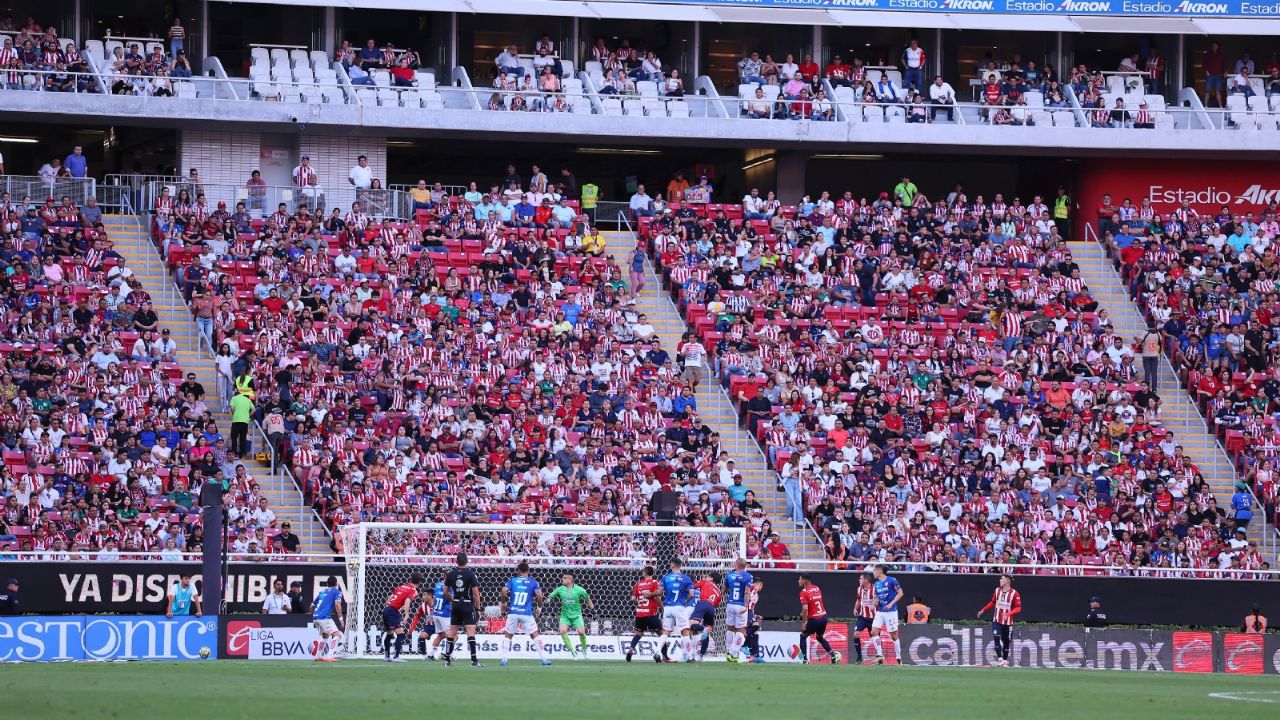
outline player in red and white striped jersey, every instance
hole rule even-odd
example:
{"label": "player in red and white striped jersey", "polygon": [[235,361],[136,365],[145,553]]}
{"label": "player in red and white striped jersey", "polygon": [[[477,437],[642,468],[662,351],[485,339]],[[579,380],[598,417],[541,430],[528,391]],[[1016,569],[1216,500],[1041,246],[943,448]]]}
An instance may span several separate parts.
{"label": "player in red and white striped jersey", "polygon": [[994,610],[992,626],[998,659],[997,664],[1002,667],[1008,667],[1011,644],[1011,633],[1015,617],[1022,609],[1020,593],[1012,587],[1011,575],[1001,574],[999,581],[999,586],[994,592],[992,598],[976,615],[980,618],[989,610]]}
{"label": "player in red and white striped jersey", "polygon": [[863,662],[861,635],[865,631],[870,633],[876,613],[877,603],[874,585],[874,575],[869,572],[863,572],[859,578],[856,600],[854,607],[855,624],[853,638],[854,654],[854,661],[857,665]]}

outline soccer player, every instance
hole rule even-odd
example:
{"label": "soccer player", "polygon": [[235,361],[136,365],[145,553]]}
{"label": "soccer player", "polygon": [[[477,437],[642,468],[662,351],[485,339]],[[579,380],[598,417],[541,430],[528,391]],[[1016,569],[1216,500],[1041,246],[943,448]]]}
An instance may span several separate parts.
{"label": "soccer player", "polygon": [[693,609],[690,628],[691,636],[698,635],[696,659],[701,663],[704,659],[710,645],[711,637],[715,622],[716,609],[719,605],[723,596],[720,584],[721,579],[718,573],[712,572],[703,576],[695,586],[698,598]]}
{"label": "soccer player", "polygon": [[[403,611],[407,609],[410,602],[418,596],[418,587],[423,581],[421,574],[413,573],[407,582],[397,587],[389,597],[382,611],[385,635],[383,639],[384,653],[384,660],[388,662],[405,662],[400,656],[405,638],[403,625],[404,621]],[[393,638],[394,638],[394,658],[391,653]]]}
{"label": "soccer player", "polygon": [[[562,578],[562,584],[550,593],[548,601],[559,600],[561,604],[559,630],[562,640],[574,660],[587,660],[587,635],[582,613],[582,605],[584,601],[588,608],[594,612],[594,604],[584,587],[575,584],[572,573],[565,573]],[[568,635],[570,628],[575,628],[578,634],[581,653],[580,657],[571,644]]]}
{"label": "soccer player", "polygon": [[517,567],[517,575],[510,579],[502,591],[502,602],[507,616],[500,665],[506,666],[511,649],[513,636],[517,634],[528,634],[536,646],[542,665],[547,666],[552,664],[548,658],[534,617],[537,609],[544,601],[543,593],[536,579],[530,577],[528,563],[521,561]]}
{"label": "soccer player", "polygon": [[745,631],[747,626],[748,612],[747,601],[752,588],[753,579],[750,573],[746,571],[746,561],[740,557],[735,563],[735,569],[727,574],[724,581],[726,601],[726,661],[738,663],[740,654],[746,641]]}
{"label": "soccer player", "polygon": [[[660,584],[655,578],[655,569],[651,566],[646,566],[642,572],[642,578],[633,587],[631,599],[635,606],[635,632],[625,655],[627,662],[631,662],[636,648],[643,634],[649,632],[662,636],[662,622],[658,614],[659,604],[662,593]],[[661,662],[661,658],[655,653],[654,658],[655,662]]]}
{"label": "soccer player", "polygon": [[874,586],[877,612],[871,626],[871,643],[876,653],[875,660],[876,664],[884,664],[885,661],[881,638],[881,631],[890,633],[893,641],[895,656],[901,665],[901,650],[898,627],[898,603],[903,597],[903,591],[896,579],[888,575],[885,565],[876,565],[873,570]]}
{"label": "soccer player", "polygon": [[314,599],[311,608],[313,623],[321,638],[315,658],[315,662],[337,662],[335,653],[342,634],[338,624],[341,620],[343,609],[342,593],[338,588],[338,579],[331,576]]}
{"label": "soccer player", "polygon": [[473,570],[468,567],[468,558],[463,552],[456,555],[456,567],[447,573],[444,583],[444,591],[446,599],[451,605],[450,625],[445,643],[444,659],[446,667],[451,667],[453,652],[456,646],[458,630],[461,626],[465,630],[472,667],[483,667],[477,657],[476,624],[476,611],[481,603],[479,583]]}
{"label": "soccer player", "polygon": [[828,654],[831,664],[839,664],[842,654],[833,650],[825,637],[827,625],[827,614],[820,589],[813,583],[807,573],[799,576],[801,611],[801,618],[803,625],[799,646],[802,663],[808,663],[808,637],[815,637],[820,645]]}
{"label": "soccer player", "polygon": [[874,575],[870,572],[865,572],[860,575],[854,609],[855,623],[853,640],[855,656],[855,663],[863,663],[862,642],[861,637],[863,632],[871,630],[876,613],[877,602],[874,584]]}
{"label": "soccer player", "polygon": [[679,632],[680,638],[677,642],[683,651],[687,660],[693,660],[693,651],[690,639],[689,621],[695,601],[695,590],[691,578],[681,570],[682,564],[678,558],[673,558],[670,562],[670,571],[661,579],[663,610],[661,652],[662,662],[675,662],[670,657],[669,651],[672,640],[670,636],[672,632]]}
{"label": "soccer player", "polygon": [[1012,587],[1012,577],[1007,574],[1002,574],[999,579],[999,584],[990,601],[978,612],[977,617],[981,618],[988,610],[994,610],[992,625],[998,659],[996,665],[1009,668],[1009,657],[1011,646],[1011,634],[1015,616],[1021,612],[1022,606],[1019,592]]}
{"label": "soccer player", "polygon": [[[432,589],[424,592],[421,596],[422,600],[414,614],[409,626],[408,632],[411,636],[421,622],[424,627],[423,633],[419,635],[417,642],[419,651],[427,661],[434,661],[440,644],[447,634],[452,609],[445,597],[443,580],[439,580]],[[430,646],[426,643],[430,638],[431,642]]]}
{"label": "soccer player", "polygon": [[746,645],[751,662],[759,664],[764,662],[759,646],[759,637],[760,625],[759,618],[755,611],[759,598],[759,594],[764,585],[763,579],[753,579],[747,601]]}

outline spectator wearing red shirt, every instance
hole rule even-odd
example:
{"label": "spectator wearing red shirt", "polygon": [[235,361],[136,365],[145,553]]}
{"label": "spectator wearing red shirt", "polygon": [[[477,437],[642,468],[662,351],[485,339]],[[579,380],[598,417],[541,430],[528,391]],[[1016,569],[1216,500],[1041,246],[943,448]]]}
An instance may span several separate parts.
{"label": "spectator wearing red shirt", "polygon": [[[826,68],[824,74],[833,87],[843,86],[852,88],[851,67],[844,63],[841,57],[838,54]],[[801,72],[806,74],[804,65],[801,65]]]}
{"label": "spectator wearing red shirt", "polygon": [[820,67],[813,59],[812,54],[805,54],[803,62],[798,67],[798,72],[806,78],[810,79],[817,86],[820,71]]}
{"label": "spectator wearing red shirt", "polygon": [[1205,105],[1209,107],[1211,98],[1216,99],[1216,107],[1223,107],[1225,100],[1225,87],[1224,60],[1220,50],[1220,44],[1216,41],[1212,41],[1208,50],[1204,51],[1202,58],[1202,67],[1205,74]]}

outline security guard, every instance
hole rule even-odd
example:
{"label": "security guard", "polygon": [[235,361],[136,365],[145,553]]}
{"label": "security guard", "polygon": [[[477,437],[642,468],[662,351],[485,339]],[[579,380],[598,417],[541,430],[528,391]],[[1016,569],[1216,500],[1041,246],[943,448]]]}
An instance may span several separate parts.
{"label": "security guard", "polygon": [[1106,612],[1101,609],[1101,598],[1098,596],[1092,596],[1089,602],[1089,610],[1083,625],[1088,628],[1104,628],[1109,625]]}
{"label": "security guard", "polygon": [[16,578],[9,578],[5,587],[0,593],[0,616],[15,616],[21,614],[19,599],[19,580]]}
{"label": "security guard", "polygon": [[1262,615],[1258,605],[1254,605],[1251,610],[1251,613],[1245,617],[1243,624],[1243,629],[1245,633],[1252,634],[1262,634],[1267,631],[1268,625],[1266,616]]}
{"label": "security guard", "polygon": [[302,615],[308,613],[308,607],[302,595],[302,582],[296,580],[291,582],[287,595],[290,603],[290,608],[289,613],[297,615]]}
{"label": "security guard", "polygon": [[928,624],[931,612],[931,608],[925,604],[922,596],[914,595],[911,604],[906,607],[906,620],[907,624]]}
{"label": "security guard", "polygon": [[591,182],[589,182],[581,186],[580,206],[583,214],[587,215],[593,227],[596,222],[596,209],[600,194],[600,187]]}
{"label": "security guard", "polygon": [[1061,236],[1065,239],[1069,237],[1069,224],[1070,206],[1071,200],[1064,186],[1059,186],[1053,206],[1053,218]]}

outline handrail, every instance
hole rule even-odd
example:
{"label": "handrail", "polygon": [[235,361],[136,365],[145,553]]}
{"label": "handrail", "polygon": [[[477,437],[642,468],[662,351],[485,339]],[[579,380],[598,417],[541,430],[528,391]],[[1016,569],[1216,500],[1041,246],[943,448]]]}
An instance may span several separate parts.
{"label": "handrail", "polygon": [[[59,70],[40,70],[34,69],[8,70],[4,73],[18,75],[20,84],[25,83],[26,77],[39,78],[40,82],[30,88],[25,86],[6,88],[6,90],[14,92],[37,92],[75,94],[91,94],[98,95],[109,94],[108,86],[91,65],[90,72],[75,72]],[[65,75],[76,81],[70,90],[54,90],[46,87],[48,78],[57,75]],[[79,88],[81,79],[88,81],[84,90]],[[142,76],[146,79],[154,79],[154,76]]]}
{"label": "handrail", "polygon": [[1191,108],[1191,112],[1199,119],[1202,129],[1216,129],[1209,114],[1200,99],[1199,95],[1194,88],[1188,88],[1184,87],[1179,91],[1178,98],[1179,103],[1185,103]]}
{"label": "handrail", "polygon": [[225,202],[227,211],[234,212],[237,202],[244,202],[250,215],[256,217],[267,217],[283,202],[290,211],[303,204],[313,213],[316,221],[321,222],[336,207],[342,216],[350,209],[353,202],[361,202],[365,213],[373,220],[408,220],[413,218],[411,199],[407,192],[388,188],[370,189],[358,189],[346,183],[343,177],[340,185],[336,179],[334,188],[324,184],[306,187],[288,186],[259,186],[262,195],[251,194],[247,184],[195,182],[189,180],[155,181],[143,183],[143,200],[140,210],[151,213],[162,188],[169,188],[171,198],[176,199],[180,190],[188,188],[194,202],[197,192],[203,192],[210,211],[215,210],[219,202]]}
{"label": "handrail", "polygon": [[477,89],[473,85],[465,66],[456,66],[451,73],[451,83],[456,84],[457,88],[465,92],[469,93],[471,109],[476,110],[482,109],[478,95],[473,92]]}
{"label": "handrail", "polygon": [[722,99],[717,88],[709,77],[705,75],[701,75],[694,78],[692,90],[695,95],[702,95],[706,97],[707,106],[716,110],[716,117],[725,118],[737,117],[738,113],[736,109],[736,98],[734,99],[735,105],[735,111],[730,113],[726,100]]}
{"label": "handrail", "polygon": [[212,71],[215,84],[223,84],[230,94],[232,99],[237,100],[242,99],[236,89],[236,84],[227,74],[219,58],[213,56],[205,58],[202,62],[202,72],[206,74]]}
{"label": "handrail", "polygon": [[1005,573],[1016,574],[1081,575],[1104,577],[1124,577],[1256,580],[1260,579],[1275,580],[1280,579],[1280,570],[1255,570],[1208,568],[1169,568],[1149,566],[1116,566],[1084,564],[1079,565],[1000,563],[944,563],[940,562],[863,560],[856,561],[816,560],[764,560],[756,558],[748,561],[749,566],[759,569],[785,569],[800,572],[808,570],[866,571],[881,563],[894,572],[960,574],[994,574]]}
{"label": "handrail", "polygon": [[1076,126],[1086,128],[1091,127],[1087,114],[1084,110],[1073,88],[1068,82],[1062,85],[1075,119]]}

